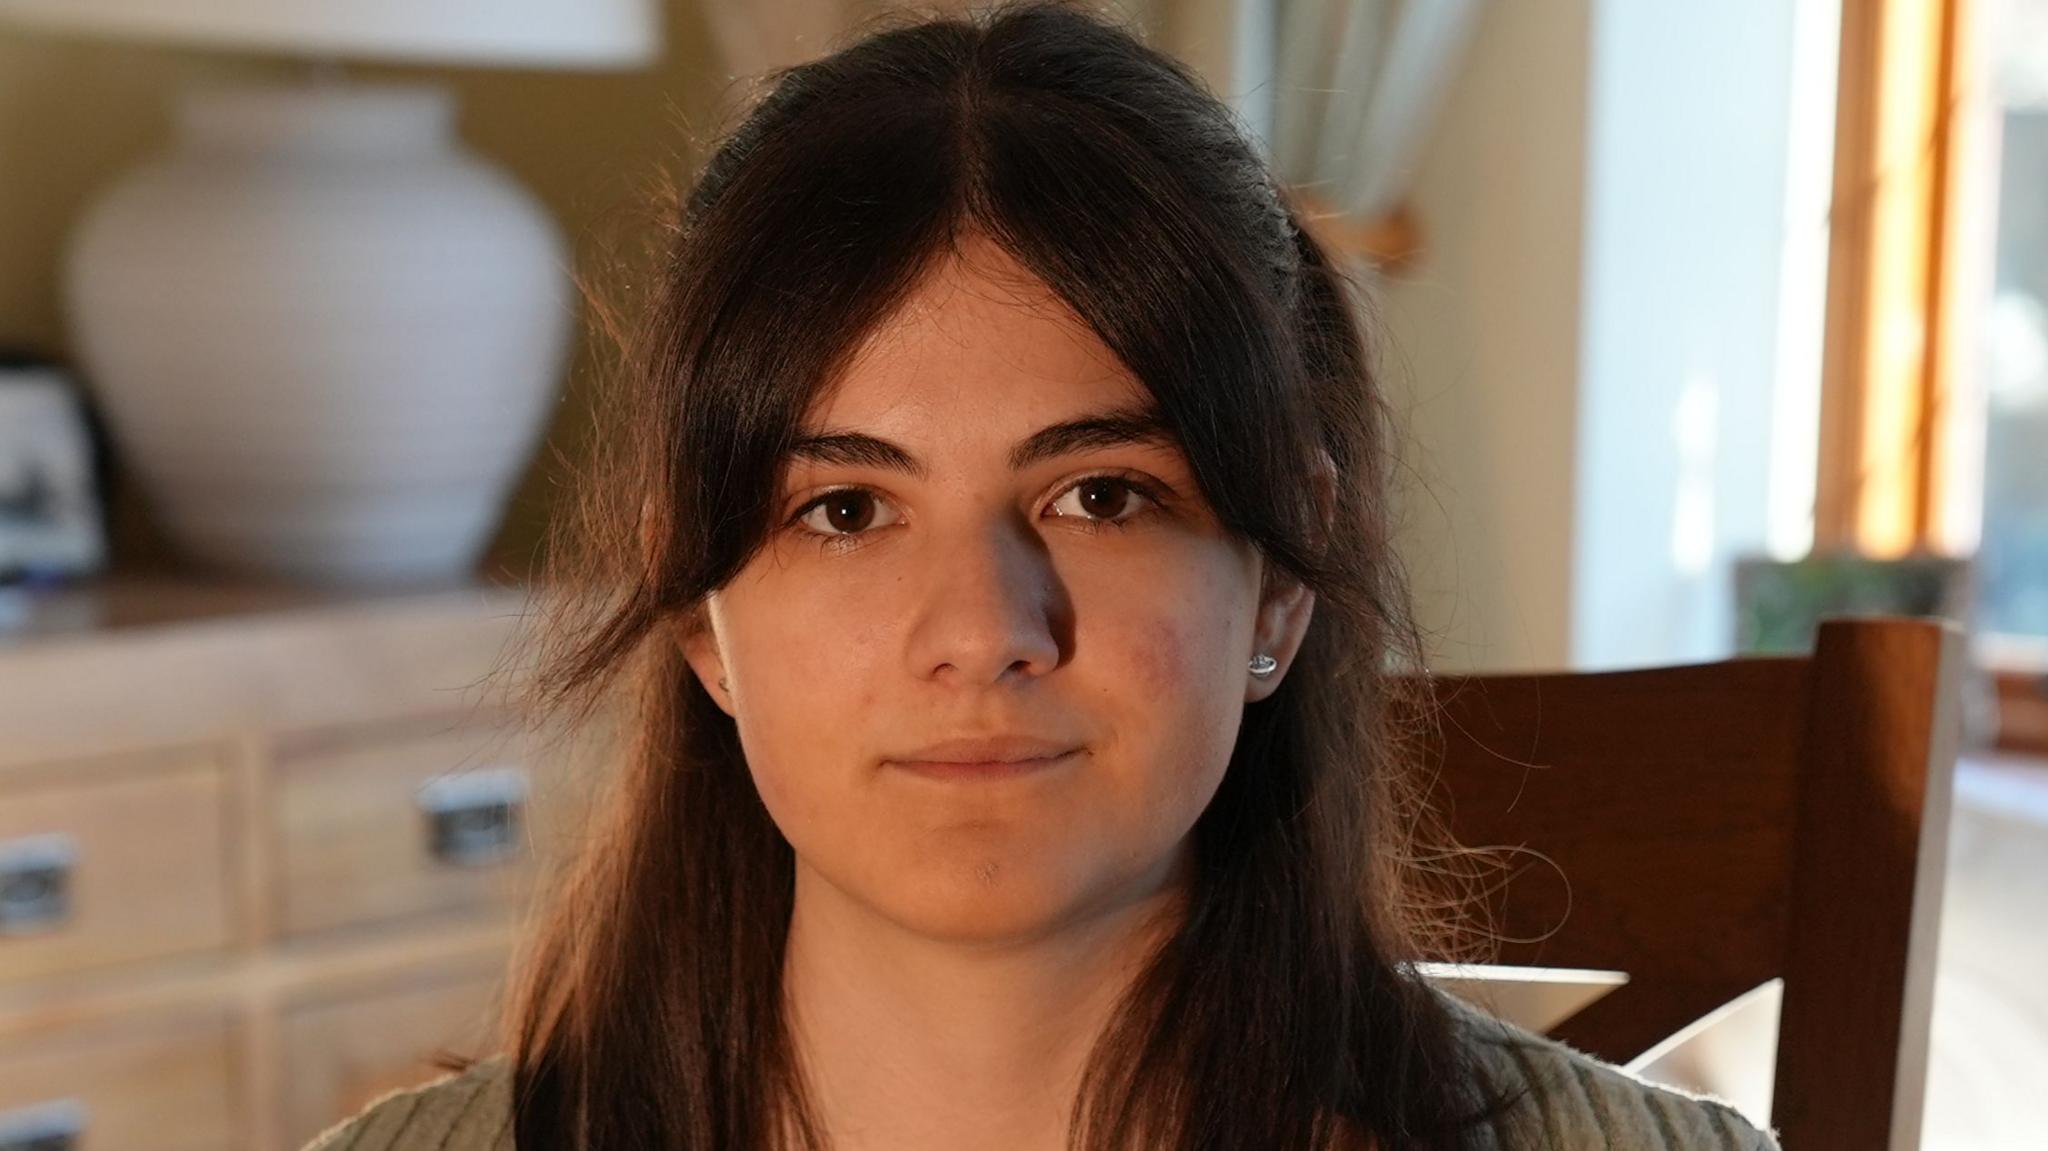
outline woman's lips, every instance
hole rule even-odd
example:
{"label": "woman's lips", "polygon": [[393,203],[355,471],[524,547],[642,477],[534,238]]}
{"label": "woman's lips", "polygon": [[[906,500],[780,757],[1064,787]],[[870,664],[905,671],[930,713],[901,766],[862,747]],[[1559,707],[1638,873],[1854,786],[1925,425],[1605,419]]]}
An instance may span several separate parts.
{"label": "woman's lips", "polygon": [[926,761],[909,760],[890,761],[891,765],[929,778],[960,781],[1008,779],[1032,774],[1062,765],[1080,754],[1080,748],[1054,756],[1010,761],[970,762]]}

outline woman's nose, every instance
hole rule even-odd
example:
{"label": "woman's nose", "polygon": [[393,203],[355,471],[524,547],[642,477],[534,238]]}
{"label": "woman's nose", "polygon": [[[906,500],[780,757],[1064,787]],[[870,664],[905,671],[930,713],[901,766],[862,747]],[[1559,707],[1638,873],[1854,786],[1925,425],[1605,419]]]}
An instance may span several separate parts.
{"label": "woman's nose", "polygon": [[933,551],[924,564],[919,613],[909,646],[914,674],[966,684],[992,684],[1008,674],[1031,678],[1057,667],[1070,636],[1066,597],[1043,540],[1024,526],[1007,520],[933,540]]}

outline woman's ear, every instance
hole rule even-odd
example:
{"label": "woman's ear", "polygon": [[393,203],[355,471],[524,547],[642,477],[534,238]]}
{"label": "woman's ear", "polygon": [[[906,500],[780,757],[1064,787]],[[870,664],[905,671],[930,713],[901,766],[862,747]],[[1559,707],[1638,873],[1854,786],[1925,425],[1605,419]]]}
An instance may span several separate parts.
{"label": "woman's ear", "polygon": [[729,672],[706,606],[701,604],[678,616],[669,624],[694,674],[717,705],[730,716],[734,714]]}
{"label": "woman's ear", "polygon": [[1302,643],[1313,612],[1315,595],[1307,585],[1283,573],[1274,572],[1269,576],[1273,588],[1263,595],[1255,628],[1254,647],[1247,660],[1262,654],[1271,658],[1277,665],[1271,674],[1261,676],[1247,675],[1246,702],[1256,702],[1270,696],[1284,679]]}
{"label": "woman's ear", "polygon": [[[1262,592],[1251,658],[1262,654],[1274,660],[1278,666],[1266,676],[1247,676],[1247,703],[1269,697],[1282,681],[1300,647],[1313,613],[1315,596],[1311,588],[1288,573],[1265,566],[1262,576]],[[1327,450],[1317,448],[1317,464],[1310,478],[1309,493],[1312,518],[1312,546],[1321,554],[1334,524],[1339,495],[1336,468]]]}

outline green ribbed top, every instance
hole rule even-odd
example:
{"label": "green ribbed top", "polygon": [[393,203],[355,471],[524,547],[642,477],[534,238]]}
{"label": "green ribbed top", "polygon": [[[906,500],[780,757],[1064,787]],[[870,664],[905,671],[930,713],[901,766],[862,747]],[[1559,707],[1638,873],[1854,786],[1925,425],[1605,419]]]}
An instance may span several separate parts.
{"label": "green ribbed top", "polygon": [[[1507,1085],[1526,1084],[1532,1089],[1489,1133],[1494,1151],[1604,1151],[1609,1148],[1636,1151],[1780,1151],[1778,1142],[1723,1101],[1647,1083],[1620,1068],[1552,1039],[1497,1020],[1450,998],[1464,1024],[1461,1033],[1498,1080]],[[389,1093],[314,1139],[303,1151],[512,1151],[509,1065],[502,1054],[424,1086]]]}

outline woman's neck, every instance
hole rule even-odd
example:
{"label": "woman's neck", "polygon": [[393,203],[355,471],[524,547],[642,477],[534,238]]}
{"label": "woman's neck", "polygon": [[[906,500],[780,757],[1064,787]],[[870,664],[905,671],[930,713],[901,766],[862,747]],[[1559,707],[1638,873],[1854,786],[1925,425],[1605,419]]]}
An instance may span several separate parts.
{"label": "woman's neck", "polygon": [[1028,941],[998,944],[941,942],[906,930],[835,887],[800,862],[783,979],[792,1042],[813,1111],[835,1151],[995,1151],[1056,1151],[1065,1146],[1068,1121],[1088,1056],[1128,986],[1182,909],[1185,867],[1144,895],[1067,929]]}

